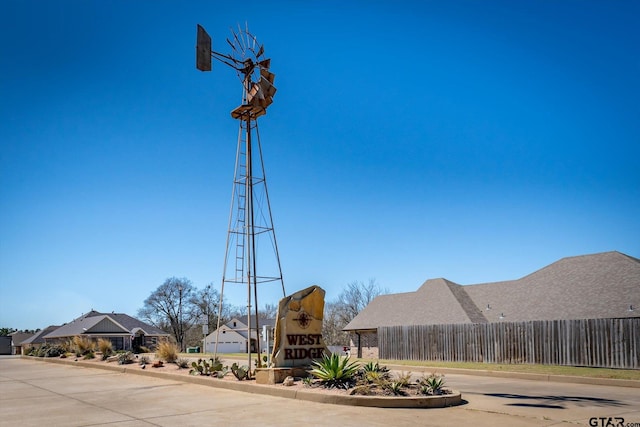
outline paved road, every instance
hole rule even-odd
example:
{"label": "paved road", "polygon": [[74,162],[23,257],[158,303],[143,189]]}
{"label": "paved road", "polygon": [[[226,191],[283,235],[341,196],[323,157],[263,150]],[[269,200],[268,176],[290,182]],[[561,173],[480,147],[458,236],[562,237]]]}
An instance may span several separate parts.
{"label": "paved road", "polygon": [[623,417],[626,423],[640,423],[640,389],[619,387],[582,385],[457,375],[447,375],[447,386],[462,391],[466,404],[454,408],[432,409],[382,409],[323,404],[232,391],[156,378],[14,358],[0,357],[0,426],[98,426],[121,427],[150,426],[250,426],[254,425],[277,426],[387,426],[410,425],[439,426],[589,426],[589,417]]}

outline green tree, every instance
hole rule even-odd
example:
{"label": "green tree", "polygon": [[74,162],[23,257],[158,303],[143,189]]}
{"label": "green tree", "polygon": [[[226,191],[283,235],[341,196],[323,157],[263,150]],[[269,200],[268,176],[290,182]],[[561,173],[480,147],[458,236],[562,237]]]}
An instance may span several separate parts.
{"label": "green tree", "polygon": [[14,332],[18,331],[17,330],[13,328],[1,327],[0,330],[0,336],[7,336]]}

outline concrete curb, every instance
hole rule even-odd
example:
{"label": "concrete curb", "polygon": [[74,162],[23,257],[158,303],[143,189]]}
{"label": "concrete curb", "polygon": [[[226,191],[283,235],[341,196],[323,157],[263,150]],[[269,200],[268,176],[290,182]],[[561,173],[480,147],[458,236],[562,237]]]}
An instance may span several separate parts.
{"label": "concrete curb", "polygon": [[106,370],[114,372],[152,377],[187,383],[207,386],[236,391],[321,403],[355,406],[389,408],[440,408],[458,405],[462,403],[461,392],[453,391],[450,395],[436,396],[397,397],[387,396],[364,396],[315,393],[308,391],[270,386],[240,381],[236,382],[218,380],[208,377],[179,375],[160,371],[131,369],[124,365],[97,364],[93,362],[87,362],[55,358],[45,358],[26,356],[21,357],[27,360]]}
{"label": "concrete curb", "polygon": [[502,378],[530,380],[553,382],[581,384],[610,386],[623,387],[640,388],[640,380],[631,380],[604,378],[584,377],[560,375],[500,371],[480,370],[457,368],[425,367],[421,366],[398,365],[385,365],[391,370],[400,371],[423,372],[430,373],[435,372],[443,374],[457,374],[479,376]]}
{"label": "concrete curb", "polygon": [[[604,378],[584,377],[561,375],[528,373],[501,371],[481,370],[458,368],[448,368],[423,366],[395,365],[386,365],[390,370],[419,373],[423,372],[428,373],[436,372],[443,374],[456,374],[476,376],[516,379],[566,383],[622,387],[640,388],[640,380],[631,380]],[[20,357],[32,360],[39,360],[56,363],[79,364],[85,363],[89,367],[94,367],[96,364],[79,361],[75,362],[67,359],[47,358],[42,358],[30,356],[18,356]],[[101,365],[100,368],[108,369],[125,372],[127,367],[120,366]],[[157,374],[163,376],[172,374],[158,372]],[[137,373],[137,370],[129,370],[128,373]],[[150,373],[152,376],[157,373],[152,371],[144,371]]]}

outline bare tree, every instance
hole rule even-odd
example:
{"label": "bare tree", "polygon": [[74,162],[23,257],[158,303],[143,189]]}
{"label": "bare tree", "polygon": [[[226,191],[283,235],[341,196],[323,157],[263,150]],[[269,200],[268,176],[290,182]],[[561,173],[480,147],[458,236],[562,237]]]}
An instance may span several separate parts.
{"label": "bare tree", "polygon": [[263,308],[258,311],[259,320],[260,319],[275,319],[277,315],[278,306],[279,305],[275,304],[266,303]]}
{"label": "bare tree", "polygon": [[349,342],[349,334],[341,330],[347,324],[343,322],[341,314],[341,305],[335,301],[325,304],[323,323],[323,339],[326,345],[341,345],[346,346]]}
{"label": "bare tree", "polygon": [[345,326],[376,297],[379,295],[388,293],[387,289],[380,286],[375,279],[369,279],[367,284],[360,281],[356,281],[349,283],[339,295],[337,299],[326,304],[323,325],[323,339],[327,345],[347,345],[349,342],[349,334],[342,331]]}
{"label": "bare tree", "polygon": [[222,308],[223,312],[220,309],[220,293],[215,289],[213,284],[209,284],[204,288],[195,292],[190,302],[192,303],[195,309],[199,324],[206,324],[209,332],[212,332],[217,326],[218,318],[222,316],[221,320],[226,318],[224,313],[230,311],[223,299]]}
{"label": "bare tree", "polygon": [[172,334],[181,350],[185,351],[185,333],[197,322],[197,311],[192,301],[195,294],[195,289],[189,280],[185,278],[177,278],[173,277],[165,280],[144,302],[144,306],[138,311],[138,315],[144,320]]}

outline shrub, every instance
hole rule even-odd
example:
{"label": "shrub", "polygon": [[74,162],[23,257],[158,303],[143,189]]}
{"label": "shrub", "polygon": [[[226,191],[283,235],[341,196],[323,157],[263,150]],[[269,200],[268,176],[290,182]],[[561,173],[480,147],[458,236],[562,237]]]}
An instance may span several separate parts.
{"label": "shrub", "polygon": [[178,369],[184,369],[189,367],[189,360],[185,358],[179,358],[176,360],[176,364],[178,367]]}
{"label": "shrub", "polygon": [[84,336],[73,336],[73,347],[77,357],[81,356],[93,351],[95,347],[95,342],[89,338]]}
{"label": "shrub", "polygon": [[46,344],[40,348],[37,355],[40,357],[58,357],[63,354],[65,353],[65,352],[62,346],[58,345],[52,345]]}
{"label": "shrub", "polygon": [[327,357],[326,353],[321,360],[313,362],[310,373],[320,380],[321,384],[327,388],[342,388],[346,389],[352,387],[355,382],[355,376],[359,368],[357,362],[349,362],[349,357],[341,358],[336,352]]}
{"label": "shrub", "polygon": [[144,355],[140,357],[139,356],[138,363],[141,365],[145,365],[151,363],[151,361],[149,357],[145,355]]}
{"label": "shrub", "polygon": [[134,359],[133,355],[132,353],[127,351],[127,352],[118,354],[118,364],[122,365],[125,364],[129,364],[133,363]]}
{"label": "shrub", "polygon": [[170,342],[166,341],[160,343],[157,348],[156,354],[159,359],[163,360],[168,363],[174,363],[178,359],[179,349],[176,345]]}
{"label": "shrub", "polygon": [[106,360],[113,352],[113,345],[111,341],[103,338],[100,338],[97,343],[97,347],[100,352],[102,353],[102,360]]}
{"label": "shrub", "polygon": [[83,359],[87,360],[88,359],[94,359],[95,357],[95,353],[92,351],[90,351],[84,355],[83,358]]}

